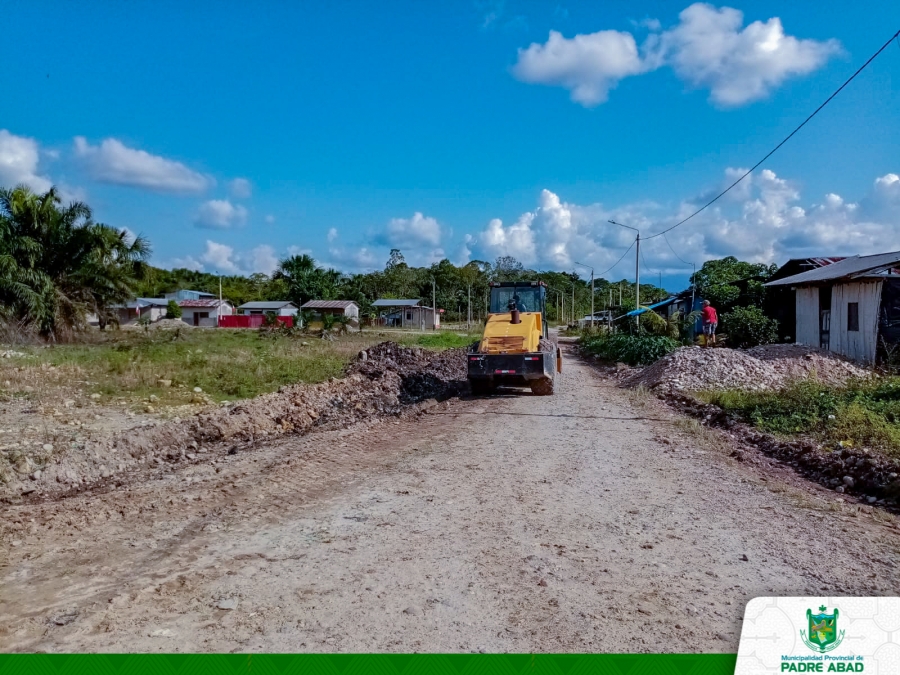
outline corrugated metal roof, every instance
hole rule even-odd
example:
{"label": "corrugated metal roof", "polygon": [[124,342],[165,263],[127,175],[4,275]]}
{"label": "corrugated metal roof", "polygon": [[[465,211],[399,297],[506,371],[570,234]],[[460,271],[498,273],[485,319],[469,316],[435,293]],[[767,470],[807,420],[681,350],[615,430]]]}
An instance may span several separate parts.
{"label": "corrugated metal roof", "polygon": [[633,310],[625,314],[625,316],[635,316],[646,312],[653,309],[673,303],[679,298],[675,297],[670,297],[663,301]]}
{"label": "corrugated metal roof", "polygon": [[834,280],[844,278],[851,278],[892,268],[900,262],[900,251],[866,256],[853,256],[812,270],[764,284],[768,286],[791,285],[800,285]]}
{"label": "corrugated metal roof", "polygon": [[312,300],[305,303],[301,306],[301,309],[345,309],[351,306],[359,306],[354,301],[338,300]]}
{"label": "corrugated metal roof", "polygon": [[291,301],[252,301],[243,304],[238,307],[238,309],[280,309],[288,305],[292,305]]}
{"label": "corrugated metal roof", "polygon": [[421,301],[416,299],[379,299],[372,303],[374,307],[409,307],[418,306]]}
{"label": "corrugated metal roof", "polygon": [[[200,299],[198,300],[182,300],[178,301],[178,305],[183,308],[214,308],[218,307],[220,302],[218,299]],[[221,301],[223,305],[227,304],[227,301]]]}

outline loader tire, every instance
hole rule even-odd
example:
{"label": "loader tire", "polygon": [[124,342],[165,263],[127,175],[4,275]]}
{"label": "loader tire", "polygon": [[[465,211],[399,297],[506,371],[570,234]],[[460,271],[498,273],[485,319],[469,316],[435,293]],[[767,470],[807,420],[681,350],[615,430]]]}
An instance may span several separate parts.
{"label": "loader tire", "polygon": [[530,386],[532,393],[539,396],[548,396],[553,394],[554,390],[554,380],[550,378],[543,378],[532,382]]}

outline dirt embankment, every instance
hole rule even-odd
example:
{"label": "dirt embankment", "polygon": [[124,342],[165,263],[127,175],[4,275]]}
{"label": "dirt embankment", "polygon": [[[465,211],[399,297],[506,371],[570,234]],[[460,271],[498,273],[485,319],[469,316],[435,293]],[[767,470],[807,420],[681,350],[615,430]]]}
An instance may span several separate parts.
{"label": "dirt embankment", "polygon": [[814,377],[825,384],[840,385],[854,379],[872,377],[871,372],[835,354],[806,346],[805,345],[768,345],[745,350],[718,348],[683,347],[645,368],[627,374],[622,382],[624,387],[642,387],[659,391],[692,391],[734,389],[762,391],[782,388],[792,380]]}
{"label": "dirt embankment", "polygon": [[142,471],[165,469],[187,462],[203,461],[203,455],[223,451],[233,453],[249,448],[260,439],[286,433],[302,434],[314,428],[329,429],[345,427],[356,422],[403,414],[427,399],[441,399],[457,394],[465,385],[465,363],[463,350],[455,349],[437,353],[386,342],[363,351],[347,369],[346,377],[317,385],[295,385],[283,387],[277,392],[207,410],[185,419],[176,419],[158,426],[110,436],[54,457],[48,463],[19,462],[29,471],[16,473],[12,480],[0,486],[0,498],[9,501],[25,495],[50,496],[101,486],[106,481],[123,481]]}

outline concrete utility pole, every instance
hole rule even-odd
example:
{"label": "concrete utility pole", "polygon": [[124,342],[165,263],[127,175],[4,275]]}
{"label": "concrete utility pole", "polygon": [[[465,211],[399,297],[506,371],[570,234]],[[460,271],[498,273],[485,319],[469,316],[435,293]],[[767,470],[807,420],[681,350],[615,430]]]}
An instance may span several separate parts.
{"label": "concrete utility pole", "polygon": [[436,303],[436,286],[434,278],[432,281],[433,287],[433,330],[437,330],[438,324],[438,319]]}
{"label": "concrete utility pole", "polygon": [[467,299],[468,303],[467,310],[467,332],[471,330],[471,322],[472,318],[471,305],[471,284],[468,288]]}
{"label": "concrete utility pole", "polygon": [[[635,281],[636,310],[640,310],[640,288],[639,290],[640,280],[639,266],[640,258],[640,232],[636,228],[622,224],[612,220],[607,222],[635,231],[637,233],[636,238],[636,283]],[[636,314],[636,320],[639,328],[640,323],[640,314]]]}
{"label": "concrete utility pole", "polygon": [[595,312],[594,307],[594,272],[593,268],[583,264],[577,262],[574,264],[590,269],[591,273],[591,328],[593,332],[594,326],[594,316]]}

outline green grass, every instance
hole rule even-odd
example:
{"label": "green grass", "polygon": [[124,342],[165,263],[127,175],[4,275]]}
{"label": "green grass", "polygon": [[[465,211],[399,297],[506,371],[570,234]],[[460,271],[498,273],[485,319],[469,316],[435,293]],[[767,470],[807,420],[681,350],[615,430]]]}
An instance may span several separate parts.
{"label": "green grass", "polygon": [[403,338],[399,341],[404,344],[410,344],[432,349],[441,350],[445,349],[466,347],[476,340],[480,339],[481,335],[473,333],[468,335],[451,332],[438,332],[433,334],[428,334],[407,338]]}
{"label": "green grass", "polygon": [[[321,382],[341,375],[343,369],[361,350],[374,343],[391,338],[372,333],[354,334],[327,341],[314,336],[262,336],[254,330],[208,330],[186,329],[175,335],[173,331],[155,330],[151,331],[129,330],[95,333],[92,342],[19,349],[33,355],[26,359],[4,359],[0,366],[0,381],[11,381],[2,388],[12,395],[25,390],[36,399],[55,388],[76,389],[109,397],[145,398],[154,393],[164,403],[184,402],[185,392],[197,387],[216,400],[231,400],[273,391],[286,384]],[[171,380],[172,387],[159,386],[158,380]]]}
{"label": "green grass", "polygon": [[649,335],[633,335],[622,333],[611,334],[601,333],[596,335],[586,334],[581,338],[580,344],[585,352],[606,361],[621,362],[631,365],[646,365],[652,363],[678,348],[680,344],[675,340],[665,336]]}
{"label": "green grass", "polygon": [[754,392],[738,391],[700,392],[700,398],[738,415],[762,430],[783,436],[810,435],[827,444],[847,443],[879,449],[891,455],[900,456],[900,378],[889,378],[876,382],[856,382],[840,388],[830,387],[813,379],[798,381],[779,392]]}

